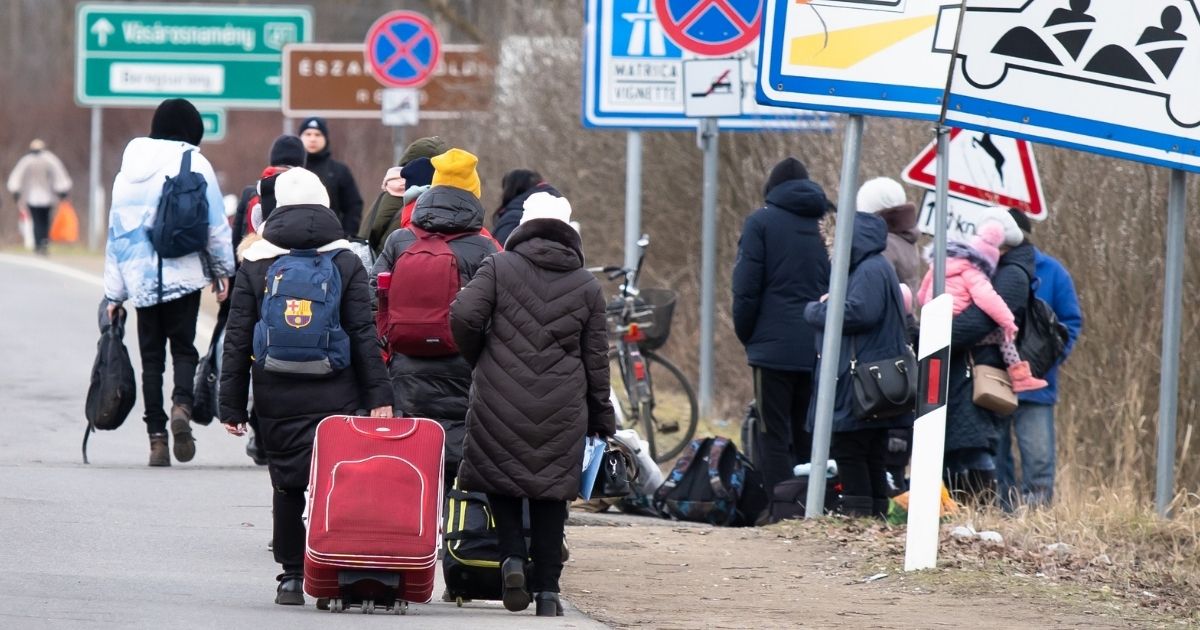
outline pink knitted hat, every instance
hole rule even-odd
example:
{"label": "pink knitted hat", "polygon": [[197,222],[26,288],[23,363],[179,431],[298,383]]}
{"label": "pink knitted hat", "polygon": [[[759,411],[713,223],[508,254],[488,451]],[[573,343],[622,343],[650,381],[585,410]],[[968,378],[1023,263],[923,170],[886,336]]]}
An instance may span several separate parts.
{"label": "pink knitted hat", "polygon": [[992,219],[987,219],[977,228],[977,234],[971,241],[971,247],[983,258],[988,261],[994,270],[997,266],[1000,255],[999,248],[1005,241],[1004,225],[999,221]]}

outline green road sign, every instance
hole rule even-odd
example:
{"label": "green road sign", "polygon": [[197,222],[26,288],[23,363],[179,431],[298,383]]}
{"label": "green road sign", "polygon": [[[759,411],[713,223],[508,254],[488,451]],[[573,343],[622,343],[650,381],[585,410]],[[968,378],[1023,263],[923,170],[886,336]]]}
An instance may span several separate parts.
{"label": "green road sign", "polygon": [[209,110],[205,109],[200,111],[200,115],[204,126],[204,135],[203,139],[205,143],[214,142],[219,142],[225,139],[227,127],[227,119],[226,110],[221,109]]}
{"label": "green road sign", "polygon": [[312,40],[312,10],[305,6],[281,6],[193,5],[81,3],[76,10],[76,101],[82,106],[148,106],[170,97],[184,97],[202,106],[249,108],[278,108],[281,97],[281,50],[287,44]]}

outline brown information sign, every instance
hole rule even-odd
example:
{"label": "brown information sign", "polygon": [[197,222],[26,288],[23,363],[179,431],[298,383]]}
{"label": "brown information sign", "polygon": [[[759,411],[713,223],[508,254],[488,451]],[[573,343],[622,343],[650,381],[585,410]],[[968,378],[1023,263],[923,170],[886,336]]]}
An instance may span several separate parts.
{"label": "brown information sign", "polygon": [[[362,43],[346,44],[290,44],[283,49],[282,112],[289,117],[322,116],[332,118],[381,118],[383,86],[373,75],[365,63]],[[470,112],[486,111],[490,107],[494,89],[494,65],[481,46],[467,45],[443,45],[442,59],[429,82],[420,89],[420,118],[425,119],[453,119]]]}

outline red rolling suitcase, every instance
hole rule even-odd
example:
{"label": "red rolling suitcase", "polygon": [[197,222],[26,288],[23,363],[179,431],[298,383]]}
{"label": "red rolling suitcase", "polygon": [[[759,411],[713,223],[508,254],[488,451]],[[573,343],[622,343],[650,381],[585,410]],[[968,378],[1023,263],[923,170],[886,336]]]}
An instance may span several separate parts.
{"label": "red rolling suitcase", "polygon": [[316,430],[309,484],[309,516],[304,572],[304,592],[317,599],[318,608],[341,611],[354,606],[372,613],[377,607],[403,614],[409,602],[425,603],[431,600],[439,546],[443,487],[444,432],[439,422],[423,419],[332,416],[322,421]]}

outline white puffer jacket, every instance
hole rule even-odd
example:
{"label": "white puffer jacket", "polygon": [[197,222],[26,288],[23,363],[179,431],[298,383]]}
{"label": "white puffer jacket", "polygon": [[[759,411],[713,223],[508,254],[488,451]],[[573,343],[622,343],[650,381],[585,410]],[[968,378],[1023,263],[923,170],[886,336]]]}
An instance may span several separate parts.
{"label": "white puffer jacket", "polygon": [[183,152],[192,149],[191,169],[207,180],[206,195],[209,207],[209,236],[207,250],[212,268],[207,274],[199,253],[163,261],[161,302],[168,302],[203,288],[211,282],[209,275],[229,278],[235,273],[231,231],[225,217],[222,195],[212,166],[196,147],[185,142],[141,137],[133,140],[126,146],[121,167],[113,185],[105,265],[105,295],[113,302],[132,300],[134,307],[147,307],[160,303],[158,257],[149,240],[149,231],[153,223],[165,180],[178,174]]}

